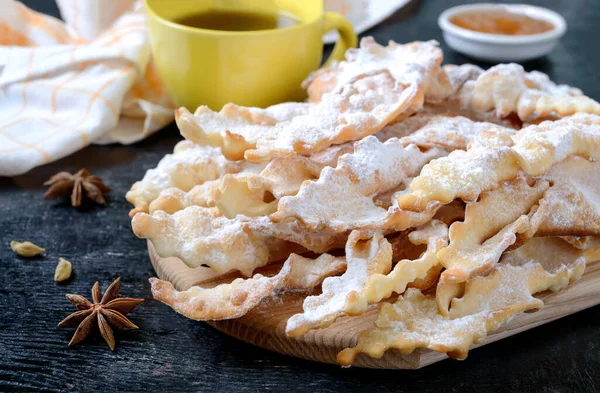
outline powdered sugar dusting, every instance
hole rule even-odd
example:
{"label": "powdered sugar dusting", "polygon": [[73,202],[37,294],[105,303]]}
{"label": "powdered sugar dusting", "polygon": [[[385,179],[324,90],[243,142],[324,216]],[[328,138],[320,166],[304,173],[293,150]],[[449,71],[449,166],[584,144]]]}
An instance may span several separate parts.
{"label": "powdered sugar dusting", "polygon": [[383,228],[387,210],[376,205],[373,200],[376,195],[398,187],[409,178],[418,173],[423,165],[433,158],[444,154],[442,150],[431,149],[424,153],[414,145],[404,146],[397,138],[393,138],[384,143],[379,142],[373,135],[355,143],[355,153],[343,155],[339,160],[336,169],[328,167],[323,170],[318,180],[303,184],[296,196],[282,198],[279,203],[277,212],[272,215],[273,219],[279,221],[292,217],[299,219],[302,223],[313,228],[330,227],[340,231],[368,226]]}
{"label": "powdered sugar dusting", "polygon": [[[439,66],[442,60],[442,53],[436,41],[420,42],[415,42],[403,45],[390,41],[387,48],[377,44],[372,37],[362,38],[359,49],[349,49],[346,53],[346,61],[339,62],[326,69],[319,70],[309,76],[303,85],[307,87],[311,101],[320,101],[324,93],[339,93],[346,86],[352,83],[358,78],[366,74],[374,74],[384,71],[390,72],[393,78],[400,83],[407,84],[413,83],[417,79],[424,79],[431,75]],[[328,89],[323,88],[324,84]]]}
{"label": "powdered sugar dusting", "polygon": [[170,283],[163,281],[151,279],[153,297],[171,306],[178,312],[190,318],[198,320],[215,320],[239,318],[255,307],[264,299],[274,294],[278,291],[308,289],[320,284],[324,277],[342,272],[345,268],[345,260],[324,254],[313,260],[292,253],[282,267],[278,274],[271,277],[266,277],[258,274],[248,279],[236,279],[227,284],[222,284],[212,288],[192,287],[185,291],[176,291]]}
{"label": "powdered sugar dusting", "polygon": [[476,122],[461,116],[450,117],[429,115],[428,121],[421,127],[413,133],[402,138],[401,141],[406,145],[413,143],[421,147],[438,147],[450,151],[459,149],[466,150],[469,145],[473,143],[498,144],[510,145],[513,143],[511,137],[515,132],[513,129],[486,122]]}
{"label": "powdered sugar dusting", "polygon": [[580,90],[564,85],[557,85],[550,81],[546,75],[536,71],[527,74],[521,65],[512,63],[494,66],[479,76],[472,87],[472,94],[456,93],[461,95],[461,100],[465,106],[472,106],[479,110],[488,111],[494,109],[497,117],[505,117],[513,113],[517,114],[521,120],[527,121],[554,116],[562,117],[581,112],[600,114],[600,104],[582,94]]}
{"label": "powdered sugar dusting", "polygon": [[600,168],[597,162],[592,162],[580,157],[572,156],[556,164],[544,177],[554,184],[546,193],[534,218],[541,221],[537,232],[541,235],[547,235],[600,234]]}
{"label": "powdered sugar dusting", "polygon": [[553,164],[571,155],[581,155],[595,159],[600,159],[600,117],[596,115],[580,114],[554,122],[543,122],[539,126],[533,125],[523,129],[513,136],[515,144],[511,147],[474,143],[468,151],[455,150],[446,157],[435,159],[423,167],[421,174],[410,183],[411,193],[401,195],[398,200],[398,206],[406,209],[423,210],[432,199],[446,204],[458,197],[468,202],[476,199],[481,193],[495,188],[500,182],[514,179],[521,169],[530,176],[539,176],[545,174]]}
{"label": "powdered sugar dusting", "polygon": [[[294,153],[307,154],[321,149],[327,146],[361,138],[376,132],[399,115],[407,115],[418,109],[424,102],[419,93],[425,88],[428,79],[436,73],[442,60],[441,52],[435,42],[416,43],[401,45],[391,42],[385,48],[378,45],[371,39],[364,39],[359,50],[350,53],[348,61],[337,63],[334,67],[335,71],[329,69],[315,74],[310,79],[311,86],[323,83],[332,88],[328,89],[317,88],[323,95],[310,98],[317,102],[307,115],[294,118],[287,124],[281,124],[275,136],[257,141],[257,149],[248,151],[245,157],[250,160],[263,160],[268,157],[289,155]],[[331,84],[332,74],[335,72],[336,84]],[[325,81],[321,81],[319,75],[325,75]]]}
{"label": "powdered sugar dusting", "polygon": [[205,208],[197,206],[191,206],[185,209],[169,215],[161,211],[156,212],[151,216],[143,214],[137,214],[132,223],[134,231],[138,236],[146,238],[152,241],[158,254],[162,256],[177,256],[190,267],[197,267],[204,264],[209,266],[217,272],[225,273],[231,270],[238,270],[248,276],[256,267],[263,266],[269,261],[269,249],[266,243],[266,238],[250,234],[245,229],[245,224],[243,220],[236,219],[232,220],[226,218],[215,208]]}
{"label": "powdered sugar dusting", "polygon": [[275,126],[279,123],[289,121],[295,117],[305,115],[309,112],[314,105],[306,103],[284,103],[269,107],[265,109],[250,107],[243,107],[233,104],[226,104],[220,112],[215,112],[204,106],[199,107],[193,115],[187,117],[190,121],[179,124],[183,136],[191,140],[199,140],[199,134],[204,133],[222,137],[226,131],[240,136],[250,143],[255,143],[258,139],[273,136]]}
{"label": "powdered sugar dusting", "polygon": [[320,296],[310,296],[305,299],[303,306],[303,313],[292,316],[288,321],[286,331],[289,335],[298,336],[312,328],[329,326],[338,316],[342,315],[351,302],[351,293],[363,290],[369,283],[371,276],[378,274],[386,274],[391,266],[392,254],[390,245],[378,231],[375,235],[363,245],[362,241],[365,234],[353,231],[346,246],[346,272],[340,277],[330,277],[324,280],[322,285],[323,291]]}
{"label": "powdered sugar dusting", "polygon": [[464,359],[467,355],[468,351],[472,344],[483,341],[489,332],[495,330],[518,314],[533,307],[528,304],[520,304],[503,310],[487,311],[454,319],[438,314],[437,305],[434,298],[423,294],[415,289],[409,289],[395,304],[383,304],[373,328],[360,333],[356,347],[344,350],[338,356],[338,360],[342,365],[350,364],[359,353],[364,353],[372,357],[381,357],[386,350],[394,348],[400,350],[404,353],[410,353],[418,348],[425,348],[450,354],[455,358]]}
{"label": "powdered sugar dusting", "polygon": [[[176,110],[176,121],[186,139],[127,193],[137,213],[131,224],[136,235],[151,240],[159,255],[178,257],[191,267],[208,266],[222,284],[237,271],[248,277],[259,267],[262,274],[209,288],[195,287],[179,292],[168,282],[151,279],[153,295],[186,316],[200,320],[238,318],[267,299],[262,312],[287,297],[273,298],[283,291],[302,291],[323,282],[321,295],[306,297],[302,312],[289,319],[286,333],[297,338],[312,329],[327,327],[342,315],[360,315],[376,302],[382,306],[374,326],[359,335],[357,346],[340,352],[338,362],[348,366],[359,352],[380,358],[389,347],[407,353],[423,347],[463,359],[472,345],[519,313],[544,306],[533,294],[547,290],[561,290],[582,275],[587,261],[598,258],[600,228],[600,104],[570,86],[554,84],[544,73],[526,71],[518,64],[502,64],[484,71],[474,65],[441,65],[442,54],[434,41],[382,46],[367,37],[340,62],[312,74],[307,80],[309,102],[286,103],[263,109],[227,104],[218,113],[201,106],[193,115],[185,109]],[[381,301],[396,293],[400,297],[394,304]],[[439,215],[435,212],[446,204],[454,207]],[[308,251],[323,255],[309,260]],[[280,270],[275,263],[287,259]]]}
{"label": "powdered sugar dusting", "polygon": [[[198,178],[196,184],[190,189],[186,191],[186,187],[178,188],[177,186],[163,189],[154,200],[150,203],[148,211],[152,213],[156,211],[161,210],[171,214],[190,206],[215,207],[220,185],[225,174],[234,174],[241,176],[249,175],[259,172],[265,168],[265,164],[259,164],[244,162],[233,162],[224,160],[226,163],[221,173],[212,180],[208,180],[202,181],[202,178]],[[217,148],[210,148],[218,154],[222,159],[222,156]],[[202,173],[206,176],[211,174],[209,171]]]}
{"label": "powdered sugar dusting", "polygon": [[147,211],[149,204],[158,197],[160,191],[170,187],[174,187],[187,192],[194,186],[203,182],[219,178],[226,172],[230,162],[224,158],[219,149],[207,146],[200,146],[188,141],[181,141],[175,147],[173,154],[167,155],[159,162],[156,168],[148,170],[142,180],[134,184],[126,196],[127,200],[136,206],[137,211]]}
{"label": "powdered sugar dusting", "polygon": [[393,119],[406,112],[412,113],[418,106],[418,84],[413,84],[406,87],[397,83],[387,72],[373,75],[368,75],[347,86],[339,93],[328,93],[304,116],[295,117],[288,123],[279,124],[272,137],[257,140],[257,150],[248,150],[245,155],[247,160],[260,161],[275,157],[284,157],[299,154],[306,155],[332,145],[359,139],[377,132]]}
{"label": "powdered sugar dusting", "polygon": [[553,238],[533,238],[522,247],[505,255],[500,263],[486,276],[477,276],[467,282],[463,296],[452,301],[450,316],[454,318],[477,313],[488,310],[502,309],[520,303],[543,303],[531,295],[549,289],[556,291],[562,289],[582,275],[585,267],[585,259],[582,251],[575,249],[562,240]]}
{"label": "powdered sugar dusting", "polygon": [[464,221],[452,224],[450,232],[450,245],[438,253],[438,258],[446,269],[440,276],[441,282],[463,282],[468,280],[472,275],[484,273],[493,267],[500,258],[503,252],[517,240],[515,235],[530,230],[528,214],[543,196],[549,185],[546,181],[541,180],[530,186],[525,179],[519,178],[511,182],[503,183],[495,190],[482,194],[478,201],[467,204]]}

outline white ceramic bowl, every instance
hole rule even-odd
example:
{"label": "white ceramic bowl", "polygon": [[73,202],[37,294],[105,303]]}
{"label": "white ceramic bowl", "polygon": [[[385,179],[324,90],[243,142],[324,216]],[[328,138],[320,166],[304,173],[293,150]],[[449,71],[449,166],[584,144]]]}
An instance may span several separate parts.
{"label": "white ceramic bowl", "polygon": [[[444,39],[451,48],[459,52],[477,59],[492,62],[501,62],[522,61],[540,57],[550,52],[566,31],[567,27],[565,19],[557,13],[545,8],[521,4],[510,5],[506,4],[482,4],[463,5],[450,8],[445,11],[439,16],[438,23],[443,32]],[[461,13],[473,11],[492,13],[499,10],[522,14],[530,17],[547,21],[553,24],[555,28],[549,31],[537,34],[516,36],[482,33],[462,28],[450,22],[450,18]]]}

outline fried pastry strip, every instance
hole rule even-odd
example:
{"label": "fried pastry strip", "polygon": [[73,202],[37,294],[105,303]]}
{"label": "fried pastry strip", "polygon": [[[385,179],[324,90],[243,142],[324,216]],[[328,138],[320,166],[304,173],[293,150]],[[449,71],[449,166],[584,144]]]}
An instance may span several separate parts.
{"label": "fried pastry strip", "polygon": [[268,136],[275,132],[275,126],[280,123],[285,123],[297,116],[303,116],[309,113],[313,105],[305,103],[285,103],[272,106],[265,109],[255,108],[248,108],[229,103],[224,106],[220,112],[215,112],[206,106],[199,107],[193,115],[187,109],[181,108],[175,111],[175,117],[177,125],[181,133],[186,139],[201,145],[220,147],[224,156],[231,160],[239,160],[244,158],[245,151],[255,145],[257,140]]}
{"label": "fried pastry strip", "polygon": [[494,113],[476,109],[473,105],[470,105],[470,100],[475,82],[484,71],[480,68],[471,64],[465,64],[458,66],[449,64],[442,67],[442,71],[438,75],[439,82],[430,84],[426,92],[425,105],[422,111],[424,113],[448,116],[461,116],[469,118],[474,121],[483,122],[488,122],[511,128],[521,128],[522,124],[521,120],[512,115],[505,118],[497,117]]}
{"label": "fried pastry strip", "polygon": [[[356,347],[346,349],[338,354],[338,363],[347,366],[351,365],[357,355],[363,353],[374,358],[381,358],[386,350],[394,348],[407,355],[419,347],[445,353],[451,358],[465,359],[472,344],[483,341],[488,334],[522,312],[541,308],[544,302],[533,297],[535,293],[550,289],[555,291],[563,288],[580,277],[585,269],[585,258],[559,239],[545,238],[536,238],[507,256],[506,260],[496,266],[488,276],[476,276],[466,283],[463,298],[453,300],[452,312],[454,318],[439,314],[435,297],[424,295],[416,289],[409,289],[395,304],[383,303],[373,328],[360,333]],[[553,254],[547,253],[543,248],[551,247]],[[567,246],[552,244],[557,241]]]}
{"label": "fried pastry strip", "polygon": [[485,121],[476,121],[469,118],[452,113],[437,114],[426,111],[421,111],[408,118],[401,121],[389,124],[375,135],[380,141],[384,142],[392,138],[399,138],[406,146],[412,143],[424,148],[438,147],[450,151],[459,149],[466,150],[470,144],[476,142],[483,145],[512,146],[514,143],[511,137],[516,131],[512,128]]}
{"label": "fried pastry strip", "polygon": [[228,220],[217,208],[204,208],[197,206],[192,206],[171,215],[158,211],[150,215],[142,213],[137,214],[132,221],[132,227],[136,236],[151,240],[158,254],[163,257],[175,256],[179,258],[187,265],[191,267],[196,267],[206,264],[218,273],[225,273],[231,270],[239,270],[244,276],[250,276],[255,268],[266,265],[270,261],[269,249],[265,236],[258,235],[249,230],[242,220]]}
{"label": "fried pastry strip", "polygon": [[435,298],[421,293],[418,289],[409,288],[401,298],[394,304],[382,303],[374,328],[359,333],[357,346],[345,349],[338,354],[337,361],[343,366],[351,366],[357,355],[362,353],[372,358],[381,358],[388,349],[396,349],[402,354],[409,354],[419,348],[426,348],[435,351],[444,353],[453,358],[464,359],[467,355],[469,348],[475,343],[483,341],[489,333],[495,330],[518,314],[529,309],[539,307],[539,303],[519,303],[497,310],[480,313],[453,320],[438,313]]}
{"label": "fried pastry strip", "polygon": [[402,138],[410,135],[426,125],[426,124],[437,115],[423,112],[418,112],[413,115],[400,121],[390,123],[377,133],[373,135],[378,138],[381,142],[385,142],[390,139],[395,138]]}
{"label": "fried pastry strip", "polygon": [[395,293],[402,294],[408,286],[425,289],[431,286],[438,278],[441,268],[436,254],[448,245],[448,226],[441,221],[434,219],[417,228],[409,234],[409,240],[414,246],[427,245],[426,249],[417,259],[402,259],[396,263],[389,274],[375,277],[373,287],[370,292],[365,291],[359,295],[363,296],[355,304],[352,315],[357,315],[365,312],[370,304],[377,303]]}
{"label": "fried pastry strip", "polygon": [[[400,138],[400,141],[406,146],[410,144],[415,144],[422,148],[430,148],[434,147],[441,148],[448,151],[459,150],[466,150],[470,143],[489,144],[496,146],[513,146],[513,141],[510,136],[516,133],[514,129],[503,127],[493,123],[485,122],[477,122],[465,117],[459,116],[450,117],[437,115],[430,115],[429,120],[419,129],[407,136]],[[428,116],[425,113],[421,116]]]}
{"label": "fried pastry strip", "polygon": [[[549,289],[557,291],[565,287],[569,282],[582,276],[585,264],[600,259],[599,255],[575,248],[563,239],[548,237],[543,238],[533,238],[517,249],[504,254],[499,265],[489,275],[473,277],[468,282],[447,284],[440,281],[436,291],[436,299],[438,304],[439,312],[443,315],[455,318],[479,311],[480,302],[477,298],[477,293],[486,293],[492,290],[497,291],[504,289],[505,293],[500,296],[509,297],[516,290],[520,290],[519,284],[524,285],[523,279],[514,280],[516,284],[511,283],[516,276],[523,273],[521,267],[529,261],[537,260],[546,271],[561,271],[563,281],[558,280],[561,276],[557,276],[557,281],[549,288],[542,287],[533,293]],[[565,271],[565,266],[569,268],[574,267],[574,271]],[[540,275],[534,278],[544,277],[542,273],[538,267]],[[498,271],[504,272],[500,278]],[[502,263],[510,266],[501,267]]]}
{"label": "fried pastry strip", "polygon": [[278,199],[287,196],[295,195],[301,187],[302,183],[308,180],[314,180],[318,178],[322,169],[326,167],[336,167],[339,157],[354,150],[353,143],[351,142],[340,145],[331,146],[323,150],[306,157],[302,156],[295,157],[290,159],[278,158],[273,159],[259,175],[248,180],[249,188],[261,188],[269,191]]}
{"label": "fried pastry strip", "polygon": [[[277,222],[293,218],[300,220],[302,224],[315,231],[325,227],[340,231],[357,228],[378,229],[389,227],[393,224],[390,220],[387,210],[374,204],[374,196],[402,185],[408,178],[417,174],[423,165],[433,158],[445,153],[435,148],[422,153],[414,144],[405,148],[397,138],[393,138],[382,144],[376,137],[370,136],[356,143],[354,153],[340,157],[337,168],[325,167],[318,180],[305,182],[296,196],[282,198],[279,203],[277,212],[270,216],[273,221]],[[396,230],[407,229],[403,227]]]}
{"label": "fried pastry strip", "polygon": [[527,175],[538,176],[545,174],[553,164],[561,161],[571,155],[578,155],[595,159],[600,159],[600,117],[595,115],[577,114],[570,117],[552,122],[545,122],[522,129],[513,138],[516,142],[513,147],[476,145],[467,151],[457,150],[444,157],[433,160],[422,168],[421,174],[410,183],[411,192],[399,196],[397,202],[399,207],[406,210],[425,211],[430,201],[445,204],[457,198],[472,202],[482,193],[496,188],[501,182],[515,179],[521,168]]}
{"label": "fried pastry strip", "polygon": [[[219,191],[216,196],[216,206],[228,217],[232,218],[239,214],[253,217],[271,214],[277,210],[278,199],[284,196],[294,196],[305,181],[318,179],[322,168],[329,166],[336,166],[339,157],[345,153],[353,151],[353,143],[346,143],[341,145],[332,146],[308,157],[300,156],[289,158],[274,158],[260,174],[238,175],[229,175],[236,180],[227,179],[227,174],[219,188]],[[267,196],[271,196],[273,200],[265,201]],[[235,187],[229,186],[230,181]]]}
{"label": "fried pastry strip", "polygon": [[150,203],[148,211],[151,214],[157,211],[163,211],[168,214],[172,214],[189,206],[213,207],[216,206],[216,201],[217,195],[222,179],[207,181],[199,185],[194,186],[190,190],[186,192],[177,188],[168,188],[160,192],[157,198]]}
{"label": "fried pastry strip", "polygon": [[[572,156],[556,164],[543,179],[539,179],[531,188],[523,178],[519,178],[514,181],[501,184],[499,188],[482,194],[477,202],[468,203],[464,222],[454,223],[450,229],[450,245],[438,253],[438,257],[446,269],[439,278],[442,284],[460,283],[475,275],[486,272],[497,262],[504,251],[520,238],[521,243],[533,236],[570,236],[599,234],[600,226],[600,205],[598,184],[600,183],[600,174],[596,164],[578,156]],[[547,180],[553,182],[551,187]]]}
{"label": "fried pastry strip", "polygon": [[312,73],[303,83],[303,87],[306,88],[311,102],[320,102],[326,94],[342,92],[343,88],[362,76],[366,74],[374,74],[383,71],[389,71],[394,79],[402,83],[416,79],[425,78],[426,88],[432,82],[445,85],[449,84],[448,78],[438,78],[438,74],[444,74],[439,66],[442,59],[442,54],[435,41],[398,44],[390,40],[387,47],[377,44],[372,37],[364,37],[360,43],[360,48],[352,48],[346,51],[346,60],[318,70]]}
{"label": "fried pastry strip", "polygon": [[219,207],[227,217],[232,218],[239,214],[250,216],[256,216],[272,213],[270,206],[276,205],[265,201],[266,192],[270,192],[275,200],[287,195],[295,195],[304,181],[318,179],[321,169],[327,166],[336,166],[338,157],[353,150],[353,142],[340,145],[332,146],[322,151],[315,153],[308,157],[300,156],[288,159],[280,158],[273,159],[266,167],[259,164],[246,164],[243,170],[239,172],[214,181],[210,181],[194,187],[187,192],[172,188],[163,190],[156,200],[150,204],[149,213],[159,210],[172,214],[189,206]]}
{"label": "fried pastry strip", "polygon": [[447,245],[447,226],[439,221],[433,220],[407,235],[410,242],[401,242],[396,250],[395,242],[391,256],[406,254],[415,246],[427,244],[427,248],[421,255],[417,254],[414,259],[403,259],[397,262],[393,270],[389,272],[390,268],[385,264],[374,258],[375,265],[367,263],[365,271],[365,262],[361,260],[352,262],[352,258],[347,258],[349,266],[347,273],[339,277],[331,279],[323,284],[323,294],[305,299],[303,307],[305,312],[292,316],[288,321],[286,332],[289,336],[296,337],[301,336],[311,329],[327,327],[339,317],[346,315],[361,315],[367,310],[368,306],[391,296],[394,292],[401,293],[405,291],[407,285],[411,284],[425,288],[431,286],[436,279],[439,272],[436,252]]}
{"label": "fried pastry strip", "polygon": [[240,176],[230,175],[225,175],[220,184],[216,192],[215,203],[224,216],[231,219],[235,218],[239,214],[251,217],[265,216],[276,211],[278,200],[265,201],[266,197],[265,191],[262,187],[250,188],[248,184],[249,180],[258,176],[249,174]]}
{"label": "fried pastry strip", "polygon": [[171,283],[154,278],[150,279],[152,293],[154,298],[168,305],[181,314],[189,318],[197,320],[217,320],[239,318],[258,305],[262,300],[278,291],[308,289],[320,284],[325,277],[342,273],[346,266],[344,258],[323,254],[313,260],[295,254],[291,254],[277,275],[268,278],[258,273],[251,278],[245,279],[239,278],[228,284],[222,284],[212,288],[192,287],[185,291],[178,291],[174,289]]}
{"label": "fried pastry strip", "polygon": [[440,281],[444,283],[460,283],[479,273],[484,273],[496,264],[503,252],[517,240],[517,235],[527,232],[530,228],[528,214],[543,196],[549,185],[547,181],[539,180],[531,187],[524,178],[518,178],[511,182],[502,183],[497,189],[481,194],[479,201],[467,203],[464,221],[452,224],[449,231],[450,245],[438,252],[437,256],[446,270],[441,274]]}
{"label": "fried pastry strip", "polygon": [[457,150],[451,152],[448,156],[433,160],[423,167],[419,176],[415,177],[410,184],[410,192],[399,196],[397,202],[399,207],[406,210],[422,211],[427,209],[430,202],[437,202],[445,204],[459,198],[465,201],[473,201],[483,192],[495,188],[500,182],[515,179],[519,169],[511,149],[504,146],[493,148],[478,146],[467,151]]}
{"label": "fried pastry strip", "polygon": [[276,157],[292,157],[298,155],[308,155],[329,146],[363,138],[379,131],[388,123],[402,115],[407,116],[413,113],[423,105],[424,93],[428,78],[438,70],[443,56],[435,42],[417,42],[405,45],[399,45],[392,42],[386,47],[379,46],[371,39],[364,39],[356,56],[394,59],[381,67],[373,67],[374,62],[340,62],[338,66],[348,68],[340,88],[322,95],[319,102],[311,103],[286,104],[285,111],[279,106],[261,110],[228,105],[218,114],[203,108],[193,115],[181,108],[176,114],[177,124],[185,137],[198,143],[221,147],[224,155],[230,159],[239,159],[243,157],[252,162],[264,162]]}
{"label": "fried pastry strip", "polygon": [[405,84],[396,81],[388,71],[385,70],[375,74],[366,74],[347,86],[339,93],[327,93],[319,103],[314,104],[307,115],[294,118],[289,123],[280,125],[272,136],[257,140],[255,149],[246,150],[245,158],[252,162],[263,162],[276,157],[292,157],[298,155],[308,155],[332,145],[360,139],[377,132],[394,119],[402,115],[411,115],[423,105],[422,86],[418,81]]}
{"label": "fried pastry strip", "polygon": [[433,83],[430,83],[426,91],[425,99],[428,104],[437,104],[445,102],[450,97],[460,90],[468,81],[475,80],[484,72],[480,67],[470,64],[457,65],[447,64],[442,67],[437,75],[437,78],[433,79]]}
{"label": "fried pastry strip", "polygon": [[553,183],[552,187],[547,190],[539,204],[539,208],[532,217],[532,223],[535,228],[535,236],[581,236],[600,235],[600,165],[596,162],[591,162],[581,157],[574,156],[566,159],[553,166],[544,178]]}
{"label": "fried pastry strip", "polygon": [[[177,256],[189,267],[196,267],[206,264],[218,273],[225,273],[232,270],[239,270],[244,276],[250,276],[255,269],[281,257],[281,253],[272,253],[274,240],[288,241],[319,253],[325,252],[342,244],[346,238],[345,234],[326,230],[318,233],[310,233],[301,229],[296,222],[285,223],[273,225],[266,217],[249,218],[244,216],[239,216],[234,219],[227,219],[217,208],[205,208],[197,206],[192,206],[170,215],[160,210],[151,215],[139,212],[132,221],[132,227],[136,236],[151,240],[158,254],[163,257]],[[290,245],[287,251],[300,249]],[[286,244],[280,244],[284,249]]]}
{"label": "fried pastry strip", "polygon": [[148,170],[142,180],[135,183],[127,193],[126,198],[135,208],[130,211],[130,218],[138,212],[148,212],[149,204],[156,199],[161,191],[171,186],[186,192],[196,185],[211,180],[217,179],[229,171],[236,171],[237,166],[225,159],[218,149],[204,146],[200,146],[188,141],[181,141],[175,146],[173,154],[166,155],[158,164],[156,168]]}
{"label": "fried pastry strip", "polygon": [[348,238],[348,232],[337,232],[327,228],[317,232],[306,231],[298,222],[274,223],[270,221],[268,217],[256,217],[247,220],[246,224],[249,230],[253,232],[298,244],[311,251],[317,253],[324,253],[330,250],[344,247]]}
{"label": "fried pastry strip", "polygon": [[[448,244],[448,231],[446,225],[439,221],[433,220],[409,234],[409,240],[414,245],[426,244],[427,248],[418,259],[403,259],[397,262],[392,271],[387,275],[388,267],[382,271],[370,273],[368,278],[362,277],[364,284],[359,287],[354,287],[358,268],[362,269],[361,265],[356,266],[348,260],[348,269],[346,273],[323,284],[323,295],[315,296],[306,299],[303,306],[305,312],[292,316],[288,321],[286,332],[289,336],[298,337],[304,334],[310,329],[327,327],[339,317],[345,315],[360,315],[365,312],[370,304],[374,304],[389,297],[394,293],[403,293],[409,284],[419,280],[426,280],[418,284],[426,287],[430,284],[427,279],[432,269],[436,280],[438,270],[434,269],[438,266],[437,252]],[[364,270],[360,270],[360,274],[364,274]]]}
{"label": "fried pastry strip", "polygon": [[[585,270],[586,260],[582,251],[574,248],[560,238],[533,238],[519,248],[504,255],[499,265],[489,275],[474,277],[466,282],[463,296],[452,300],[450,308],[450,317],[454,319],[488,310],[501,308],[506,299],[516,299],[547,290],[558,291],[563,289],[571,282],[580,278]],[[534,301],[533,296],[529,300]]]}
{"label": "fried pastry strip", "polygon": [[540,118],[557,117],[564,117],[579,113],[591,113],[600,115],[600,104],[588,97],[583,95],[581,90],[564,85],[557,85],[548,79],[547,75],[537,71],[526,73],[521,65],[512,63],[497,65],[484,72],[473,83],[471,94],[463,93],[462,101],[464,105],[470,105],[479,110],[486,111],[494,110],[497,117],[503,118],[512,113],[516,113],[522,121],[529,121]]}
{"label": "fried pastry strip", "polygon": [[581,250],[587,251],[591,250],[600,249],[600,236],[564,236],[560,237],[574,247]]}
{"label": "fried pastry strip", "polygon": [[540,176],[548,172],[553,165],[572,155],[576,155],[597,160],[600,156],[600,116],[579,113],[569,117],[555,121],[546,121],[539,124],[527,127],[521,130],[514,135],[515,144],[513,148],[517,155],[519,166],[528,174],[532,176]]}
{"label": "fried pastry strip", "polygon": [[379,274],[385,274],[389,272],[392,264],[392,247],[379,231],[371,236],[368,232],[352,231],[346,245],[346,258],[347,268],[345,273],[338,277],[329,277],[323,281],[321,294],[317,296],[309,296],[304,300],[303,313],[290,317],[287,323],[286,332],[289,336],[298,337],[302,335],[310,329],[327,327],[333,323],[338,317],[350,313],[354,302],[359,293],[373,287],[375,276]]}

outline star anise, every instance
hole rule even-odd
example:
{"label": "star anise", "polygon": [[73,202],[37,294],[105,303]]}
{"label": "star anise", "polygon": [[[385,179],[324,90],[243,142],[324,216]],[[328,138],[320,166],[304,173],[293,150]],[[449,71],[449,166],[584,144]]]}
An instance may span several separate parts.
{"label": "star anise", "polygon": [[58,172],[43,184],[50,187],[44,196],[44,199],[56,199],[70,195],[72,207],[80,207],[82,200],[82,196],[84,189],[88,198],[101,205],[106,204],[103,194],[112,191],[103,181],[100,177],[91,175],[86,169],[82,169],[73,175],[67,172]]}
{"label": "star anise", "polygon": [[99,282],[95,283],[92,289],[93,304],[81,295],[71,294],[65,295],[68,299],[78,310],[59,323],[57,327],[64,328],[77,327],[74,335],[68,345],[71,346],[81,342],[92,333],[96,324],[99,328],[99,331],[111,350],[115,350],[115,339],[110,325],[124,331],[139,328],[124,316],[144,301],[144,299],[128,298],[117,298],[120,288],[120,278],[117,278],[107,289],[102,297]]}

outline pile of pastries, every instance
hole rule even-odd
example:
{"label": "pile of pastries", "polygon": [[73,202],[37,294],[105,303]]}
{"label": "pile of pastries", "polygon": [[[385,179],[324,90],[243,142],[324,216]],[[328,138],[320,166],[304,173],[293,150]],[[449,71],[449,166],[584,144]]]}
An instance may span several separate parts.
{"label": "pile of pastries", "polygon": [[[179,292],[168,282],[151,278],[153,296],[187,317],[198,320],[217,320],[241,317],[269,297],[287,291],[313,291],[303,301],[303,311],[288,319],[286,333],[291,337],[300,337],[313,329],[325,329],[343,315],[358,318],[371,307],[379,307],[379,315],[373,326],[359,334],[357,344],[338,353],[338,363],[350,366],[359,353],[378,358],[391,348],[407,354],[418,348],[427,348],[463,360],[471,346],[520,313],[540,309],[544,303],[533,295],[547,290],[560,291],[582,276],[587,265],[600,258],[600,104],[577,89],[553,83],[543,72],[527,72],[518,64],[500,64],[485,71],[475,65],[442,65],[443,54],[435,41],[381,45],[366,37],[358,48],[347,51],[346,60],[315,72],[304,83],[309,98],[306,103],[289,102],[262,109],[226,104],[219,113],[202,106],[192,114],[183,107],[176,112],[177,125],[185,139],[128,191],[134,234],[151,241],[160,257],[177,257],[190,267],[208,266],[217,276],[239,272],[239,278],[212,288],[197,286]],[[267,265],[277,266],[273,275],[255,274],[255,270]]]}

